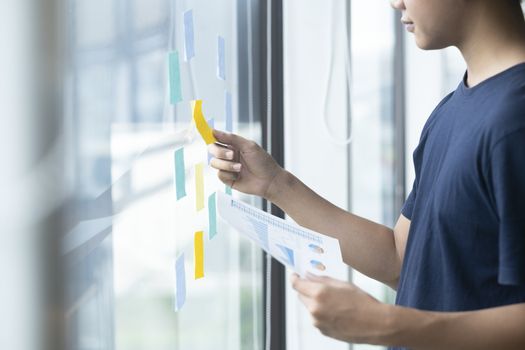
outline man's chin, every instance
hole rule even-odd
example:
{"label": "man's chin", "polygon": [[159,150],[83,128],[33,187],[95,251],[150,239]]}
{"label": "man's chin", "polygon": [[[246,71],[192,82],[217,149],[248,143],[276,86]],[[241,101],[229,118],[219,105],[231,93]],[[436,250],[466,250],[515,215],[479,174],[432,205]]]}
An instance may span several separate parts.
{"label": "man's chin", "polygon": [[416,44],[420,49],[425,50],[440,50],[448,47],[452,45],[450,43],[439,40],[434,39],[426,35],[419,35],[416,33],[415,35],[414,33]]}

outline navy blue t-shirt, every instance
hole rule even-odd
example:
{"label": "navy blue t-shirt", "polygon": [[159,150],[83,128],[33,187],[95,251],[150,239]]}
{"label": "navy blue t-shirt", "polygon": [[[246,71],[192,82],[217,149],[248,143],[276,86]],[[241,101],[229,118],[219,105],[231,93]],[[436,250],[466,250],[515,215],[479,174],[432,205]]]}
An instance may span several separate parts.
{"label": "navy blue t-shirt", "polygon": [[466,79],[436,107],[423,129],[420,142],[413,155],[416,176],[412,190],[402,210],[402,215],[412,220],[396,299],[398,305],[433,311],[467,311],[525,302],[525,63],[513,67],[486,80],[470,89],[465,84]]}

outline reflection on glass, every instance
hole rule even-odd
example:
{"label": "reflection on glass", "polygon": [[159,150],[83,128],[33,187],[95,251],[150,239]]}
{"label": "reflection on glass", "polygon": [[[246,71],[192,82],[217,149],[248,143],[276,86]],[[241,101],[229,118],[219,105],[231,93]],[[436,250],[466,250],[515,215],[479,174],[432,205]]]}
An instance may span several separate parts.
{"label": "reflection on glass", "polygon": [[[133,350],[146,349],[262,349],[262,256],[258,249],[222,226],[213,241],[205,241],[205,278],[189,283],[186,304],[180,312],[174,312],[175,258],[191,241],[194,231],[204,224],[203,218],[195,215],[194,208],[176,200],[173,176],[173,152],[182,146],[188,147],[187,163],[207,160],[206,146],[187,133],[190,118],[188,100],[197,93],[206,100],[206,115],[215,119],[219,128],[224,128],[224,97],[226,89],[232,92],[235,111],[241,108],[236,81],[218,81],[215,72],[216,39],[218,31],[227,41],[227,71],[249,62],[237,62],[237,34],[232,23],[237,16],[237,2],[232,0],[196,1],[191,4],[195,8],[198,54],[190,65],[182,64],[185,102],[173,107],[168,104],[166,59],[169,49],[181,48],[177,32],[183,3],[165,0],[97,1],[69,0],[74,17],[69,21],[73,33],[70,44],[71,72],[67,103],[70,107],[71,171],[75,174],[76,186],[69,224],[71,230],[65,238],[68,276],[67,349]],[[234,129],[256,140],[261,133],[259,120],[247,115],[251,123],[240,123],[234,118]],[[205,190],[224,187],[208,167],[205,171]],[[193,277],[191,266],[187,265],[187,278]],[[248,54],[239,59],[248,60]]]}

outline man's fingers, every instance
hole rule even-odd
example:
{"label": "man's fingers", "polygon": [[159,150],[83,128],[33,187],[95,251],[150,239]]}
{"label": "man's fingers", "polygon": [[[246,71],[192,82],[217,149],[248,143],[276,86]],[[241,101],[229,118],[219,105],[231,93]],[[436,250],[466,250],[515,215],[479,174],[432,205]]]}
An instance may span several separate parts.
{"label": "man's fingers", "polygon": [[212,158],[210,162],[210,164],[213,168],[224,171],[229,172],[237,173],[241,171],[242,166],[241,163],[237,163],[230,161],[220,159],[216,158]]}
{"label": "man's fingers", "polygon": [[324,285],[320,283],[297,277],[292,277],[292,285],[295,290],[299,293],[305,296],[312,298],[318,298],[324,289]]}
{"label": "man's fingers", "polygon": [[234,158],[234,151],[228,148],[221,146],[218,145],[214,143],[209,145],[208,146],[208,152],[213,156],[220,159],[233,160]]}
{"label": "man's fingers", "polygon": [[233,188],[233,184],[234,184],[238,177],[239,176],[235,173],[233,173],[225,171],[219,171],[218,174],[218,178],[224,183],[229,186]]}
{"label": "man's fingers", "polygon": [[308,280],[326,285],[338,286],[342,284],[348,284],[348,282],[341,281],[327,276],[319,276],[309,272],[307,272],[306,277],[307,281]]}
{"label": "man's fingers", "polygon": [[248,146],[252,141],[250,141],[236,134],[224,132],[216,129],[213,129],[213,133],[218,142],[219,142],[223,144],[230,145],[239,150],[240,150]]}

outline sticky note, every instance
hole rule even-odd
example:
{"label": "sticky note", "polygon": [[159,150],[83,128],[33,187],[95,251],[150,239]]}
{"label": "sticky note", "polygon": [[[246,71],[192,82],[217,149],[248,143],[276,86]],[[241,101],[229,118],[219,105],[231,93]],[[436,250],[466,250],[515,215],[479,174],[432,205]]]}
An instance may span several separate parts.
{"label": "sticky note", "polygon": [[225,40],[222,36],[218,36],[217,57],[217,77],[222,80],[226,80],[225,53]]}
{"label": "sticky note", "polygon": [[181,80],[180,72],[179,55],[178,51],[173,51],[168,54],[169,77],[170,99],[171,104],[175,104],[182,101],[182,97]]}
{"label": "sticky note", "polygon": [[176,295],[175,310],[178,311],[182,308],[185,302],[186,298],[185,263],[185,257],[183,252],[176,260],[175,266],[176,274]]}
{"label": "sticky note", "polygon": [[198,130],[205,143],[209,144],[217,142],[213,134],[212,130],[206,121],[203,114],[202,109],[202,100],[197,100],[193,102],[193,119]]}
{"label": "sticky note", "polygon": [[185,182],[185,171],[184,152],[184,148],[179,148],[181,149],[176,150],[174,155],[175,161],[175,183],[177,199],[178,200],[186,196]]}
{"label": "sticky note", "polygon": [[184,12],[183,16],[184,28],[184,41],[185,57],[185,61],[188,61],[195,56],[194,39],[194,29],[193,10],[189,10]]}
{"label": "sticky note", "polygon": [[233,130],[233,125],[232,104],[232,96],[230,92],[226,91],[225,94],[225,127],[227,132],[232,132]]}
{"label": "sticky note", "polygon": [[213,194],[209,196],[208,201],[209,233],[209,240],[213,239],[217,232],[216,201],[216,193],[213,193]]}
{"label": "sticky note", "polygon": [[[212,118],[208,120],[208,124],[212,130],[215,126],[215,122],[213,118]],[[208,154],[208,165],[209,165],[211,160],[213,157],[209,152]]]}
{"label": "sticky note", "polygon": [[204,207],[204,178],[203,174],[204,164],[200,163],[195,166],[195,175],[196,197],[196,210],[199,211],[203,209]]}
{"label": "sticky note", "polygon": [[232,195],[232,188],[230,186],[226,186],[225,190],[226,194],[231,195]]}
{"label": "sticky note", "polygon": [[204,251],[203,232],[199,231],[195,233],[194,240],[194,257],[195,279],[199,279],[204,277]]}

